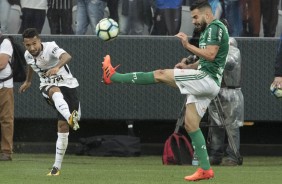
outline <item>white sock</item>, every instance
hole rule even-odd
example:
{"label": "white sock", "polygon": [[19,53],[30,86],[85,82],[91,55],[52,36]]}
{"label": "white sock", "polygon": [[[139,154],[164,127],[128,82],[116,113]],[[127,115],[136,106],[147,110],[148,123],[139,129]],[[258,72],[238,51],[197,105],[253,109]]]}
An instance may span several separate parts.
{"label": "white sock", "polygon": [[53,166],[53,167],[57,167],[60,171],[61,168],[61,165],[67,148],[68,144],[68,139],[69,133],[58,133],[58,136],[56,144],[56,149],[55,162]]}
{"label": "white sock", "polygon": [[66,120],[67,122],[71,114],[70,113],[69,107],[66,101],[65,101],[61,92],[55,92],[52,96],[52,98],[54,102],[56,108],[62,115]]}

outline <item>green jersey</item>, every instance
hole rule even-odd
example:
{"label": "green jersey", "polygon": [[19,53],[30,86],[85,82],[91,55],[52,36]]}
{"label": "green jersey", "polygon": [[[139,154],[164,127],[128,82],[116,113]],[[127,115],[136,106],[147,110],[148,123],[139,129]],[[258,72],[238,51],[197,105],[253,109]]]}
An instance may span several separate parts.
{"label": "green jersey", "polygon": [[201,34],[199,42],[199,46],[201,49],[205,49],[208,45],[218,45],[219,49],[217,54],[215,57],[214,61],[209,61],[203,58],[200,58],[199,63],[198,69],[203,71],[207,73],[208,75],[214,79],[216,83],[220,86],[222,79],[223,72],[225,65],[228,52],[229,48],[229,38],[228,31],[226,27],[222,22],[218,20],[213,20]]}

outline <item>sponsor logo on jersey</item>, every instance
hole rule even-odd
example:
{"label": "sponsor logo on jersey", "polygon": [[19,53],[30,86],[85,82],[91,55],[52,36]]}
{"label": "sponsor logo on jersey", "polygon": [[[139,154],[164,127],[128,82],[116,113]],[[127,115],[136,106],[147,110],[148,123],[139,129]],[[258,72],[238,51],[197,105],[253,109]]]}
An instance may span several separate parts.
{"label": "sponsor logo on jersey", "polygon": [[59,48],[60,47],[56,47],[52,50],[52,54],[55,54],[56,52]]}
{"label": "sponsor logo on jersey", "polygon": [[220,27],[218,34],[218,39],[221,43],[221,40],[223,35],[223,31]]}
{"label": "sponsor logo on jersey", "polygon": [[210,42],[211,40],[212,28],[209,28],[208,30],[208,34],[207,41]]}

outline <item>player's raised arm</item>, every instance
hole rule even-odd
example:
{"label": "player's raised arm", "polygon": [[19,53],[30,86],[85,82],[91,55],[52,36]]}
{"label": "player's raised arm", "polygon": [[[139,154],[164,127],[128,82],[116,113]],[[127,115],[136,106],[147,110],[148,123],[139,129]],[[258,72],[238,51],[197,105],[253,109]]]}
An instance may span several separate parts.
{"label": "player's raised arm", "polygon": [[69,63],[69,61],[73,58],[66,52],[64,53],[62,53],[59,58],[59,61],[56,66],[50,69],[46,72],[46,76],[49,76],[57,74],[57,73],[61,67],[68,63]]}
{"label": "player's raised arm", "polygon": [[208,61],[214,61],[219,49],[219,46],[217,45],[207,45],[205,49],[201,49],[196,47],[193,45],[191,45],[188,41],[186,45],[184,45],[185,48],[199,57],[206,59]]}
{"label": "player's raised arm", "polygon": [[71,55],[66,52],[62,54],[61,54],[59,58],[60,61],[59,62],[57,65],[58,66],[61,68],[62,66],[68,63],[69,63],[72,58]]}

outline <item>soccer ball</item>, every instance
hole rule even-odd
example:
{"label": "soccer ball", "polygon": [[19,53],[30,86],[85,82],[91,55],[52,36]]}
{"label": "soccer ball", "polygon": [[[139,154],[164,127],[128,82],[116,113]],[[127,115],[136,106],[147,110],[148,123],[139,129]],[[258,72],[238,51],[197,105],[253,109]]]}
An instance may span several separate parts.
{"label": "soccer ball", "polygon": [[282,98],[282,89],[275,87],[272,85],[270,87],[271,95],[272,93],[275,97],[279,98]]}
{"label": "soccer ball", "polygon": [[117,22],[110,18],[105,18],[101,20],[100,20],[98,24],[96,26],[96,35],[101,39],[105,41],[109,41],[114,39],[118,36],[119,32],[119,26]]}

